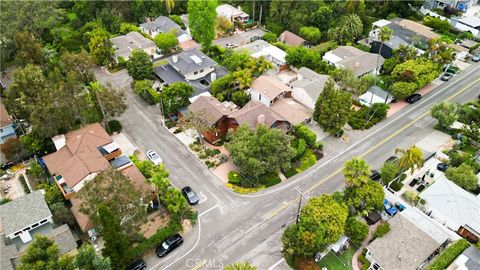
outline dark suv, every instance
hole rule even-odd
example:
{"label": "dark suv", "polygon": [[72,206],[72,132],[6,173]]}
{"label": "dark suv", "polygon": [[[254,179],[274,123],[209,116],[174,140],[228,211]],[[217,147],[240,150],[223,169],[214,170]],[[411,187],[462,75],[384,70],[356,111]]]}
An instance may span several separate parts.
{"label": "dark suv", "polygon": [[420,100],[423,97],[420,94],[416,93],[414,94],[413,94],[407,97],[406,100],[408,103],[412,104]]}
{"label": "dark suv", "polygon": [[139,259],[135,261],[134,262],[127,266],[126,270],[145,270],[147,267],[146,263],[141,259]]}
{"label": "dark suv", "polygon": [[183,243],[183,239],[179,234],[175,234],[175,235],[169,237],[156,248],[156,253],[158,257],[163,257],[165,256]]}

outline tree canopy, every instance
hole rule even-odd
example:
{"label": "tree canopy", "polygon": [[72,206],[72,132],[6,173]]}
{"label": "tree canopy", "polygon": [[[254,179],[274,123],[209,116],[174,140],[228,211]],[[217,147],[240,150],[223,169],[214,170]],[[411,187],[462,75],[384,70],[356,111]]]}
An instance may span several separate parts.
{"label": "tree canopy", "polygon": [[457,167],[449,167],[446,172],[445,175],[448,179],[452,181],[464,189],[470,191],[475,191],[478,187],[478,180],[475,173],[474,169],[469,165],[465,163],[464,163]]}
{"label": "tree canopy", "polygon": [[22,270],[74,270],[72,263],[73,258],[68,256],[60,256],[60,252],[58,247],[53,241],[48,238],[44,236],[36,236],[34,241],[28,246],[24,254],[20,257],[21,265],[17,266],[17,269]]}
{"label": "tree canopy", "polygon": [[187,83],[181,82],[175,82],[166,87],[163,88],[161,95],[161,100],[163,104],[163,109],[165,115],[176,112],[179,109],[189,104],[189,98],[193,95],[195,91],[193,87]]}
{"label": "tree canopy", "polygon": [[370,181],[370,176],[371,172],[370,167],[364,159],[358,158],[354,158],[344,163],[343,173],[345,177],[347,185],[353,187],[358,187]]}
{"label": "tree canopy", "polygon": [[131,54],[129,59],[127,62],[127,69],[130,76],[135,80],[139,80],[150,79],[153,73],[153,64],[149,55],[144,51],[135,49]]}
{"label": "tree canopy", "polygon": [[406,170],[410,169],[410,173],[413,174],[415,167],[421,168],[419,167],[423,166],[424,160],[424,156],[422,150],[414,145],[414,146],[411,147],[407,149],[403,149],[397,148],[394,153],[398,153],[402,154],[398,161],[398,165],[401,169]]}
{"label": "tree canopy", "polygon": [[432,117],[438,120],[438,123],[441,128],[449,128],[458,118],[457,109],[457,105],[445,102],[444,102],[436,104],[430,109]]}
{"label": "tree canopy", "polygon": [[78,249],[78,253],[75,258],[75,265],[78,269],[83,270],[112,270],[110,259],[97,255],[92,245],[88,244],[84,244]]}
{"label": "tree canopy", "polygon": [[178,41],[176,34],[173,30],[170,32],[157,34],[154,38],[154,40],[158,48],[160,48],[163,52],[167,52],[168,54],[169,50],[170,50],[174,48],[179,44]]}
{"label": "tree canopy", "polygon": [[192,36],[195,40],[199,41],[203,48],[208,49],[211,45],[212,41],[215,37],[216,14],[217,0],[188,0],[188,18],[189,26]]}

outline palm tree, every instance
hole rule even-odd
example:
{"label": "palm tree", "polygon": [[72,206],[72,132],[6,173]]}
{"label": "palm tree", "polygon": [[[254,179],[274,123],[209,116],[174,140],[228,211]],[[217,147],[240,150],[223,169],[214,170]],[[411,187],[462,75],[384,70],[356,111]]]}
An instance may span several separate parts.
{"label": "palm tree", "polygon": [[175,5],[175,0],[160,0],[161,3],[164,3],[167,10],[169,17],[170,15],[172,10],[174,9]]}
{"label": "palm tree", "polygon": [[249,87],[251,87],[250,86],[252,82],[252,78],[250,70],[245,69],[243,70],[239,70],[234,72],[233,74],[234,80],[239,90],[243,90]]}
{"label": "palm tree", "polygon": [[399,166],[402,170],[406,170],[411,169],[410,173],[413,174],[415,167],[419,167],[423,166],[424,160],[424,156],[422,150],[414,145],[410,148],[405,150],[406,149],[402,149],[398,148],[395,151],[396,154],[401,152],[402,156],[398,161]]}
{"label": "palm tree", "polygon": [[258,268],[254,266],[250,265],[250,263],[248,262],[244,263],[240,263],[238,262],[231,265],[226,266],[224,269],[225,270],[257,270]]}
{"label": "palm tree", "polygon": [[347,15],[343,17],[342,24],[342,31],[347,38],[351,41],[360,36],[363,30],[363,24],[360,17],[356,14],[352,13],[353,14],[347,14]]}
{"label": "palm tree", "polygon": [[344,163],[343,173],[346,180],[347,186],[353,187],[357,187],[361,186],[369,181],[371,172],[369,166],[365,160],[360,158],[354,158]]}

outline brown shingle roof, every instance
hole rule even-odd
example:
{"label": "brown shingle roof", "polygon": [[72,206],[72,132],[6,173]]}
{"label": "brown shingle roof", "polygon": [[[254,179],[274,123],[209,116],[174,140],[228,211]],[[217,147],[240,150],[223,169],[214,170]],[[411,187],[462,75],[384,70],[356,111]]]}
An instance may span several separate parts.
{"label": "brown shingle roof", "polygon": [[263,94],[269,98],[271,100],[275,99],[276,97],[285,92],[288,92],[292,90],[275,77],[267,75],[262,75],[253,81],[251,85],[251,89],[252,89]]}
{"label": "brown shingle roof", "polygon": [[260,116],[265,119],[261,120],[270,128],[275,122],[280,121],[287,121],[283,117],[262,103],[257,101],[251,100],[241,109],[230,114],[229,117],[235,119],[238,124],[241,125],[247,123],[251,128],[255,128],[257,124]]}
{"label": "brown shingle roof", "polygon": [[43,158],[50,172],[56,175],[61,175],[64,179],[69,187],[72,188],[85,177],[89,174],[102,171],[109,168],[108,162],[97,148],[110,143],[113,141],[106,131],[101,127],[99,123],[95,123],[71,132],[65,134],[65,146],[55,152],[44,157]]}
{"label": "brown shingle roof", "polygon": [[204,113],[208,114],[210,119],[211,125],[215,124],[219,120],[223,117],[228,115],[232,111],[215,98],[211,96],[199,96],[193,103],[188,106],[189,111],[196,113]]}
{"label": "brown shingle roof", "polygon": [[310,118],[311,114],[310,110],[293,99],[289,98],[286,98],[275,101],[271,106],[271,109],[279,115],[285,119],[293,125],[299,124]]}
{"label": "brown shingle roof", "polygon": [[301,45],[305,42],[305,39],[289,31],[284,31],[280,36],[279,38],[280,40],[281,41],[288,45],[296,46]]}
{"label": "brown shingle roof", "polygon": [[5,107],[3,103],[0,102],[0,127],[3,127],[12,124],[12,120]]}

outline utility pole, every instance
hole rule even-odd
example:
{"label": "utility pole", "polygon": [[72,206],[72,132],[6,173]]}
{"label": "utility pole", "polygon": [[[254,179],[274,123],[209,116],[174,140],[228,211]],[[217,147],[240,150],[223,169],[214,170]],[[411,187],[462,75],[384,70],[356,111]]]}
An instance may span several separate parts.
{"label": "utility pole", "polygon": [[255,1],[257,0],[253,0],[252,3],[253,7],[252,11],[253,10],[252,20],[255,21]]}
{"label": "utility pole", "polygon": [[262,24],[262,18],[263,4],[260,6],[259,24],[261,27]]}
{"label": "utility pole", "polygon": [[302,200],[303,197],[308,200],[311,197],[308,195],[299,188],[301,187],[295,186],[295,190],[297,190],[300,194],[298,207],[296,215],[296,223],[297,225],[299,221],[301,208]]}
{"label": "utility pole", "polygon": [[158,105],[159,108],[161,113],[161,123],[163,127],[165,124],[165,119],[163,105],[163,100],[162,96],[163,90],[160,89],[159,91],[160,93],[160,101]]}

